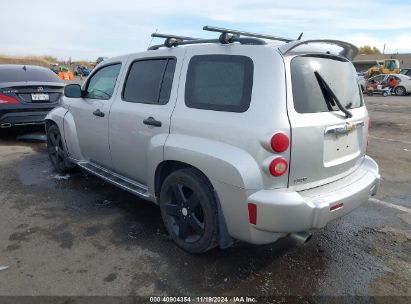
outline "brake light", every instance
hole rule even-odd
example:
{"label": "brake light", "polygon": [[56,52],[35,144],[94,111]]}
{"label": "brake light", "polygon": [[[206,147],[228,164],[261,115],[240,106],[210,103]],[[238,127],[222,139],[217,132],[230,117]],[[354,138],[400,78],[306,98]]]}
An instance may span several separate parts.
{"label": "brake light", "polygon": [[333,211],[343,208],[343,203],[340,203],[335,205],[330,207],[330,211]]}
{"label": "brake light", "polygon": [[249,219],[249,223],[255,225],[257,221],[257,208],[256,204],[252,203],[248,203]]}
{"label": "brake light", "polygon": [[288,167],[288,161],[283,158],[275,158],[271,163],[269,167],[269,170],[272,175],[277,177],[282,175],[287,171]]}
{"label": "brake light", "polygon": [[286,134],[282,133],[277,133],[273,135],[271,139],[271,146],[274,151],[279,152],[283,152],[287,150],[289,146],[289,138]]}
{"label": "brake light", "polygon": [[372,118],[368,117],[368,127],[367,142],[367,148],[370,142],[369,131],[371,127],[371,119]]}
{"label": "brake light", "polygon": [[19,102],[14,98],[0,93],[0,104],[4,104],[17,103]]}

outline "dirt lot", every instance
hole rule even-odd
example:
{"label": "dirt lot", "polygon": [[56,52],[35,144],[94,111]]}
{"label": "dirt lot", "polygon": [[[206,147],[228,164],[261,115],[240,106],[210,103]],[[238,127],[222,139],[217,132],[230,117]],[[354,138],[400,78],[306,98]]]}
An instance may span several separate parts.
{"label": "dirt lot", "polygon": [[227,250],[216,249],[204,255],[190,255],[177,248],[167,235],[162,223],[158,207],[133,196],[83,172],[62,176],[56,174],[52,169],[43,143],[27,143],[16,141],[15,136],[28,130],[3,131],[0,135],[0,265],[10,267],[0,272],[0,295],[56,295],[63,296],[110,295],[114,296],[137,295],[148,301],[148,296],[157,295],[182,296],[314,296],[308,302],[329,303],[351,303],[353,298],[327,298],[332,296],[404,296],[395,298],[375,298],[376,303],[410,303],[411,294],[411,97],[366,97],[372,119],[371,140],[368,153],[378,161],[383,178],[381,189],[376,200],[371,200],[347,216],[330,224],[324,229],[315,231],[312,240],[303,247],[294,246],[288,238],[268,246],[254,246],[241,243]]}

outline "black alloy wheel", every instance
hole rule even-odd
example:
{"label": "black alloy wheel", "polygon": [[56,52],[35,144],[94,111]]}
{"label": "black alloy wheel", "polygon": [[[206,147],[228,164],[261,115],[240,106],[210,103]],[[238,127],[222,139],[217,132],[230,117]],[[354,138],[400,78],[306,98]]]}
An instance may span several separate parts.
{"label": "black alloy wheel", "polygon": [[214,247],[216,243],[217,225],[217,213],[216,202],[212,188],[204,176],[196,170],[192,168],[179,170],[174,172],[167,177],[162,185],[160,197],[160,206],[164,223],[169,233],[175,242],[183,249],[191,253],[202,253]]}
{"label": "black alloy wheel", "polygon": [[75,167],[75,165],[71,163],[67,160],[67,155],[64,147],[63,142],[60,131],[56,125],[51,125],[47,130],[47,148],[49,157],[51,162],[53,166],[58,172],[63,173],[67,172]]}

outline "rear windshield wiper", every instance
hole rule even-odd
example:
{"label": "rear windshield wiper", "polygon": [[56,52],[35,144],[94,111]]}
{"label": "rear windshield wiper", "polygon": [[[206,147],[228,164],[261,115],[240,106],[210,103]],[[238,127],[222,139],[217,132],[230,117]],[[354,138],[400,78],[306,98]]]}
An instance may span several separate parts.
{"label": "rear windshield wiper", "polygon": [[346,118],[350,118],[353,116],[351,112],[341,104],[341,103],[330,87],[328,85],[326,82],[318,72],[319,71],[315,71],[314,73],[316,77],[318,83],[324,96],[325,100],[327,104],[327,108],[331,111],[332,109],[330,105],[334,105],[333,106],[337,105],[338,108],[345,114]]}

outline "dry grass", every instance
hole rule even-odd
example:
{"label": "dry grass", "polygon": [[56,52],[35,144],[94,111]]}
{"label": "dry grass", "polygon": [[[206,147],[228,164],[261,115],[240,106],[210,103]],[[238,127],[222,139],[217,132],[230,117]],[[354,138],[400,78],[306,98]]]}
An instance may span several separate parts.
{"label": "dry grass", "polygon": [[29,56],[21,57],[5,55],[0,55],[0,64],[19,64],[32,65],[36,65],[45,67],[49,68],[51,63],[54,61],[49,61],[50,59],[54,59],[57,61],[58,60],[54,58],[49,56]]}
{"label": "dry grass", "polygon": [[[56,58],[52,56],[27,56],[21,57],[8,55],[4,55],[0,54],[0,64],[12,64],[33,65],[42,66],[47,68],[51,68],[51,64],[57,63],[61,65],[65,66],[65,63],[60,61]],[[93,66],[90,62],[84,61],[75,61],[77,62],[72,62],[72,67],[77,67],[77,65],[83,65],[92,68]]]}

